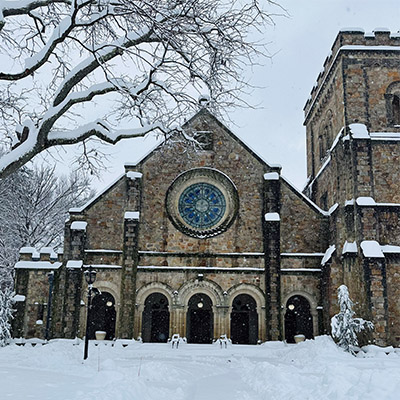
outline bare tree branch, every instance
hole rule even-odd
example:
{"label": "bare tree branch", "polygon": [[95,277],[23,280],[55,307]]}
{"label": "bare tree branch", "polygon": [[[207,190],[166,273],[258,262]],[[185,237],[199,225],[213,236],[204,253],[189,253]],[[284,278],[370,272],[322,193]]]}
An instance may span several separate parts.
{"label": "bare tree branch", "polygon": [[[172,132],[171,127],[182,124],[185,115],[196,110],[198,96],[204,92],[208,93],[212,109],[220,113],[227,107],[248,104],[241,95],[248,85],[243,76],[244,69],[256,63],[256,57],[265,56],[265,47],[256,40],[254,35],[263,33],[263,28],[272,22],[271,16],[258,0],[82,0],[0,1],[0,49],[2,57],[2,70],[0,74],[0,89],[4,95],[0,102],[5,108],[0,110],[0,134],[4,133],[13,147],[0,158],[0,179],[15,171],[36,155],[52,146],[75,143],[86,140],[92,136],[109,143],[115,143],[123,138],[144,136],[155,129],[167,136]],[[97,115],[89,123],[84,119],[85,107],[94,107]],[[275,8],[275,3],[268,1],[263,4]],[[130,129],[123,128],[129,123]]]}

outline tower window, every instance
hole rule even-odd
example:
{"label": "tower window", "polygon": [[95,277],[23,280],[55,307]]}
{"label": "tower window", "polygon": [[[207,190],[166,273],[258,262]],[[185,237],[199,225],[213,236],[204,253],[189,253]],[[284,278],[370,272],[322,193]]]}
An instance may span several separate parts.
{"label": "tower window", "polygon": [[397,94],[396,93],[393,97],[392,104],[392,108],[393,124],[396,125],[400,125],[400,96]]}

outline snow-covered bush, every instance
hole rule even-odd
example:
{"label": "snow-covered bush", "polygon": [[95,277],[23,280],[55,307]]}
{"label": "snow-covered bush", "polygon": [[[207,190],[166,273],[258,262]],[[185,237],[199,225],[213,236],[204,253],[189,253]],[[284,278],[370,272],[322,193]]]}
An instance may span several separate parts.
{"label": "snow-covered bush", "polygon": [[13,309],[13,298],[14,294],[12,290],[9,286],[6,286],[0,290],[0,347],[6,346],[11,338],[11,326],[10,321],[12,317]]}
{"label": "snow-covered bush", "polygon": [[354,354],[354,347],[358,345],[358,341],[357,334],[365,330],[372,330],[374,326],[372,322],[359,318],[354,318],[353,303],[350,298],[348,289],[346,285],[341,285],[338,289],[338,301],[340,308],[340,312],[331,318],[331,327],[332,335],[338,345],[346,351]]}

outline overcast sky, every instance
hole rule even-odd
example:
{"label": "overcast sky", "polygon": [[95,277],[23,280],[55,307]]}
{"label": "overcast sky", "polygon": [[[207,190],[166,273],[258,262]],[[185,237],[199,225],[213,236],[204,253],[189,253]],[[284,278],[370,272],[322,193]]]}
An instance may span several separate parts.
{"label": "overcast sky", "polygon": [[[283,168],[283,175],[301,189],[306,179],[305,138],[305,129],[303,125],[303,108],[328,53],[339,30],[348,27],[359,27],[368,32],[376,28],[387,28],[394,32],[400,31],[400,0],[276,0],[288,11],[289,17],[275,17],[275,25],[267,30],[266,36],[272,58],[252,72],[252,83],[263,88],[254,91],[252,102],[263,107],[258,109],[240,110],[231,116],[233,123],[229,127],[271,164],[281,164]],[[147,152],[154,142],[152,138],[124,140],[111,150],[113,157],[107,171],[102,174],[102,180],[96,183],[96,188],[101,188],[123,172],[124,161],[134,161],[143,153]]]}

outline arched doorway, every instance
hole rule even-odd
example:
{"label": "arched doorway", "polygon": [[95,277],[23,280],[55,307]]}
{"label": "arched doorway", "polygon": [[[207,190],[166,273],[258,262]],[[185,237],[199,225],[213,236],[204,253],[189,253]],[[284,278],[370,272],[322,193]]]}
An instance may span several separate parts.
{"label": "arched doorway", "polygon": [[231,322],[231,339],[233,344],[257,344],[258,336],[258,318],[256,302],[250,295],[245,294],[236,295],[232,305]]}
{"label": "arched doorway", "polygon": [[166,296],[160,293],[153,293],[146,298],[142,319],[142,338],[144,342],[167,342],[169,335],[169,321],[170,315],[168,307],[169,304]]}
{"label": "arched doorway", "polygon": [[106,292],[101,292],[93,297],[92,302],[91,317],[89,323],[89,339],[95,339],[95,331],[105,331],[106,335],[105,339],[110,340],[114,339],[115,335],[116,314],[115,305],[115,299],[110,293]]}
{"label": "arched doorway", "polygon": [[189,343],[212,343],[213,337],[213,321],[212,302],[208,295],[201,293],[191,296],[188,304],[187,321],[187,338]]}
{"label": "arched doorway", "polygon": [[296,295],[289,298],[286,305],[285,322],[285,338],[288,343],[295,343],[294,336],[298,334],[303,334],[306,339],[313,339],[313,321],[312,316],[310,310],[310,305],[308,301],[304,296]]}

